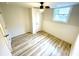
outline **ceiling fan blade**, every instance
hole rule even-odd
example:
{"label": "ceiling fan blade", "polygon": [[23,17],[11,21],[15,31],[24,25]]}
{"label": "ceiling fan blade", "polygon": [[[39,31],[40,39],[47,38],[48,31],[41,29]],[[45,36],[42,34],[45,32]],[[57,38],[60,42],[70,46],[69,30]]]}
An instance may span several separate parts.
{"label": "ceiling fan blade", "polygon": [[40,2],[41,5],[45,4],[43,3],[45,2]]}
{"label": "ceiling fan blade", "polygon": [[44,7],[45,6],[40,6],[40,9],[43,9]]}
{"label": "ceiling fan blade", "polygon": [[47,9],[51,8],[49,6],[45,6],[46,10]]}

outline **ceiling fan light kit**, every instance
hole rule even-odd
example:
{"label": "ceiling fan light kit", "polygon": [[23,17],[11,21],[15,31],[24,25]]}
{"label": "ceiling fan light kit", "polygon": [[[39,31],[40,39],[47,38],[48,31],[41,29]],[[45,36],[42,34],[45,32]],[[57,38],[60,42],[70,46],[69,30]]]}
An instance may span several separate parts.
{"label": "ceiling fan light kit", "polygon": [[45,9],[40,9],[40,12],[43,12],[44,10]]}

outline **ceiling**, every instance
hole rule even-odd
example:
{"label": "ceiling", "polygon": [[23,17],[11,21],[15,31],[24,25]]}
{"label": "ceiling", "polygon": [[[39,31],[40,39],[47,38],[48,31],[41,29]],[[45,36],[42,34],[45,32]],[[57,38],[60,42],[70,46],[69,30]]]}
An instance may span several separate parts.
{"label": "ceiling", "polygon": [[[62,7],[76,5],[74,4],[78,4],[78,2],[44,2],[44,6],[50,6],[50,8]],[[35,7],[39,7],[40,6],[40,2],[5,2],[5,4],[10,5],[16,5],[26,7],[30,8]]]}

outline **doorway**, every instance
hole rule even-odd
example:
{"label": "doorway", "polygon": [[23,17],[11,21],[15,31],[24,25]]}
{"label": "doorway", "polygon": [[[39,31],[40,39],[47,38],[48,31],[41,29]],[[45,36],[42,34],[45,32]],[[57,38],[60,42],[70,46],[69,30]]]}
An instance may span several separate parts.
{"label": "doorway", "polygon": [[33,34],[34,34],[41,30],[41,13],[39,9],[32,8],[32,30]]}

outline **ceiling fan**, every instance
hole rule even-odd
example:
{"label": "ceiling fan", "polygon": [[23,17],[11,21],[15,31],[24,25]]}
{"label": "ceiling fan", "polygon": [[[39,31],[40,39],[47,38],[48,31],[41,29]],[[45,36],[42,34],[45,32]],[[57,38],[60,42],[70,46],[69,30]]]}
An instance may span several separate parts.
{"label": "ceiling fan", "polygon": [[46,2],[40,2],[36,4],[38,6],[34,6],[34,8],[41,9],[50,9],[50,4]]}
{"label": "ceiling fan", "polygon": [[48,4],[50,3],[40,2],[36,4],[39,6],[34,6],[34,8],[39,9],[40,12],[42,12],[46,9],[50,9],[50,4]]}
{"label": "ceiling fan", "polygon": [[44,6],[44,2],[40,2],[40,9],[45,9],[43,8],[48,9],[50,8],[50,6],[46,5],[48,6]]}

